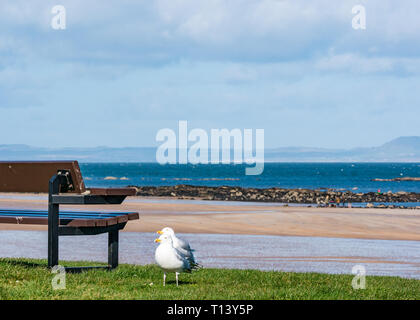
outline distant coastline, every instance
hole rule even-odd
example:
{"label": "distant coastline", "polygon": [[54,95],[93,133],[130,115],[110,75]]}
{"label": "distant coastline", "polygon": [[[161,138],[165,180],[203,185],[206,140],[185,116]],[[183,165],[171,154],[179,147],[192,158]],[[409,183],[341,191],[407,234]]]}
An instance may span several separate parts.
{"label": "distant coastline", "polygon": [[[329,148],[296,146],[286,147],[277,147],[265,148],[264,155],[264,161],[268,163],[279,162],[294,162],[305,163],[316,162],[320,163],[324,162],[328,163],[335,162],[382,162],[393,162],[408,163],[413,162],[420,163],[420,136],[407,136],[394,139],[379,146],[365,147],[360,147],[348,149],[337,149]],[[9,161],[32,160],[77,160],[81,163],[105,163],[130,162],[157,163],[156,158],[156,147],[108,147],[104,146],[79,148],[75,147],[64,148],[58,147],[52,148],[28,146],[28,145],[0,145],[0,160]]]}

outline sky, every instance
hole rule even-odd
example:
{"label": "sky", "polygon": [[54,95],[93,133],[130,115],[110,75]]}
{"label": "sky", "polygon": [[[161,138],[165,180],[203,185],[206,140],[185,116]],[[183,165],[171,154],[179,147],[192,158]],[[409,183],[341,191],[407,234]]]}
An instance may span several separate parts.
{"label": "sky", "polygon": [[[165,128],[176,129],[180,120],[187,120],[190,129],[265,129],[265,147],[305,146],[310,147],[343,148],[377,146],[399,136],[420,136],[420,2],[416,0],[340,0],[135,0],[0,0],[0,144],[24,144],[43,147],[146,146],[158,145],[155,138],[158,130]],[[66,28],[57,30],[50,25],[55,14],[50,11],[56,5],[63,5],[66,11]],[[366,29],[354,29],[352,7],[363,4],[366,14]]]}

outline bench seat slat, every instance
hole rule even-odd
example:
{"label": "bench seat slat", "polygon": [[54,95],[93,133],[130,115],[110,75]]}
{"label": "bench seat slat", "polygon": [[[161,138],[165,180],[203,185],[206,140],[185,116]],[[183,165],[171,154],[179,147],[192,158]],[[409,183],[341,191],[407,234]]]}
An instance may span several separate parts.
{"label": "bench seat slat", "polygon": [[[85,227],[108,226],[114,225],[120,223],[126,222],[129,220],[134,220],[140,218],[137,212],[96,212],[88,211],[90,212],[82,211],[61,211],[59,214],[60,225],[64,226]],[[48,224],[48,212],[40,210],[18,210],[0,209],[0,223],[32,224],[37,224],[44,225]]]}
{"label": "bench seat slat", "polygon": [[[96,219],[110,218],[129,215],[133,215],[133,212],[106,213],[98,212],[69,212],[61,211],[59,214],[60,217],[66,217],[66,218],[70,217],[81,218],[81,217],[89,219],[89,218]],[[19,211],[9,210],[5,211],[0,209],[0,216],[5,215],[15,215],[13,216],[22,215],[28,215],[33,216],[48,217],[48,211]]]}
{"label": "bench seat slat", "polygon": [[[90,216],[70,215],[61,215],[60,213],[59,218],[62,219],[88,219],[97,220],[115,218],[119,218],[119,216],[116,217],[112,216]],[[0,217],[5,216],[9,216],[20,217],[18,216],[27,217],[31,217],[48,218],[48,215],[36,214],[30,214],[22,213],[18,214],[4,213],[0,213]]]}

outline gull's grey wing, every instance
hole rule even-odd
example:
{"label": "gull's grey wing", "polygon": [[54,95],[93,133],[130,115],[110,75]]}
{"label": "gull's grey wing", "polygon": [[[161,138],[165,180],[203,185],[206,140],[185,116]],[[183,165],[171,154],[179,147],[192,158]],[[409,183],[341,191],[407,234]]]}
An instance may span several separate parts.
{"label": "gull's grey wing", "polygon": [[182,239],[178,238],[179,243],[180,247],[181,247],[185,250],[190,251],[192,251],[188,242]]}
{"label": "gull's grey wing", "polygon": [[189,272],[191,272],[192,266],[189,259],[182,254],[183,253],[178,250],[179,249],[173,248],[175,250],[175,254],[177,258],[178,259],[183,261],[183,267],[184,271]]}

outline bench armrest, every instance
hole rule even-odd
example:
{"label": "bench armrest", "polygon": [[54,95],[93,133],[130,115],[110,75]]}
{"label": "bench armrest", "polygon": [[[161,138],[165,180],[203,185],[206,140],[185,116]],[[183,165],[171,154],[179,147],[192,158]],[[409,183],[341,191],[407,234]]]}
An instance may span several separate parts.
{"label": "bench armrest", "polygon": [[87,189],[90,193],[91,195],[110,196],[133,196],[137,194],[137,189],[135,188],[89,188],[91,189]]}

